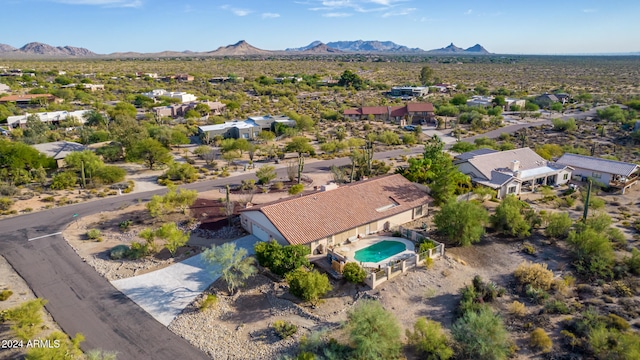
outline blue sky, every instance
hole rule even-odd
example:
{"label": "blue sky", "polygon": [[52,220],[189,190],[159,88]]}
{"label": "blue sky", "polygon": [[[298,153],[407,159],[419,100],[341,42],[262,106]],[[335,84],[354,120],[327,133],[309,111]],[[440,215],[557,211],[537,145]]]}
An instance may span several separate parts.
{"label": "blue sky", "polygon": [[326,42],[345,40],[389,40],[399,44],[428,50],[445,46],[452,42],[464,48],[480,43],[491,52],[509,54],[607,53],[640,51],[640,1],[628,0],[502,1],[438,0],[129,0],[2,0],[2,21],[0,25],[0,42],[19,48],[32,40],[58,46],[70,45],[84,47],[101,54],[127,51],[154,52],[166,50],[208,51],[243,40],[261,49],[274,50],[304,46],[315,40]]}

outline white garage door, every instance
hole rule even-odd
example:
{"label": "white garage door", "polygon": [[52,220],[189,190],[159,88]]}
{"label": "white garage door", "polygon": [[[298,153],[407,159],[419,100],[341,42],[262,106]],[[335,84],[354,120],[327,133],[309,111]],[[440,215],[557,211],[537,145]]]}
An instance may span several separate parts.
{"label": "white garage door", "polygon": [[267,232],[262,229],[254,224],[252,224],[252,234],[262,241],[267,241],[269,240],[269,236]]}

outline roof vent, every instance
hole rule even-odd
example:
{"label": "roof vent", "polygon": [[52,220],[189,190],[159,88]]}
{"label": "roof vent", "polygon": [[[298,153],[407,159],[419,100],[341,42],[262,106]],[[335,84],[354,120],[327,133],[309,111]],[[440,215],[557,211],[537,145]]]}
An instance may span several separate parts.
{"label": "roof vent", "polygon": [[333,190],[338,188],[338,186],[337,184],[332,182],[333,183],[330,183],[323,185],[320,186],[320,191],[328,191]]}

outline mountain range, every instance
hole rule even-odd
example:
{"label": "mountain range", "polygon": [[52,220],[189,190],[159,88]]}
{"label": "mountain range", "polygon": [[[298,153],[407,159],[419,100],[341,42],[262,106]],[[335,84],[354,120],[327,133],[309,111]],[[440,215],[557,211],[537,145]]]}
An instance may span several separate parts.
{"label": "mountain range", "polygon": [[284,50],[264,50],[255,47],[242,40],[234,44],[220,47],[215,50],[204,52],[182,51],[166,51],[154,53],[124,52],[119,52],[108,54],[97,54],[87,49],[70,46],[59,46],[55,47],[47,44],[36,42],[29,43],[20,48],[0,43],[0,58],[40,58],[44,57],[55,58],[82,58],[109,57],[113,58],[132,57],[175,57],[198,56],[254,56],[285,55],[321,55],[357,53],[386,54],[424,54],[445,55],[449,54],[464,55],[481,55],[492,54],[479,44],[466,49],[458,47],[452,43],[447,47],[425,51],[419,48],[412,48],[389,41],[363,40],[330,42],[326,44],[320,41],[314,41],[308,45],[298,48],[288,48]]}

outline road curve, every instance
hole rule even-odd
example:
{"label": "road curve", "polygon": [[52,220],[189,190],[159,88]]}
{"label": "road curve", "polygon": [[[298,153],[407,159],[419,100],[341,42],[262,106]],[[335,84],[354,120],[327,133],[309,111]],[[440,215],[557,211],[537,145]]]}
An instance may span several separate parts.
{"label": "road curve", "polygon": [[[60,235],[42,236],[60,232],[74,221],[74,214],[84,216],[104,211],[109,211],[147,200],[153,195],[164,193],[166,189],[147,192],[131,194],[91,201],[8,218],[0,221],[0,255],[4,256],[16,271],[29,285],[36,295],[49,301],[46,307],[60,327],[68,334],[83,333],[86,339],[82,346],[83,350],[98,349],[117,351],[119,359],[209,359],[207,355],[167,329],[115,288],[81,259]],[[228,184],[237,184],[244,179],[255,178],[255,174],[247,173],[236,176],[185,185],[184,187],[202,192]],[[332,167],[351,163],[347,157],[331,160],[310,162],[305,167],[306,172],[328,170]],[[376,153],[375,159],[386,159],[399,156],[422,153],[422,146],[409,149],[402,149]],[[511,132],[523,127],[540,126],[542,122],[503,127],[494,133],[488,133],[480,136],[497,137],[503,132]],[[285,176],[287,170],[281,167],[278,171],[279,176]],[[31,242],[27,239],[39,238]]]}

